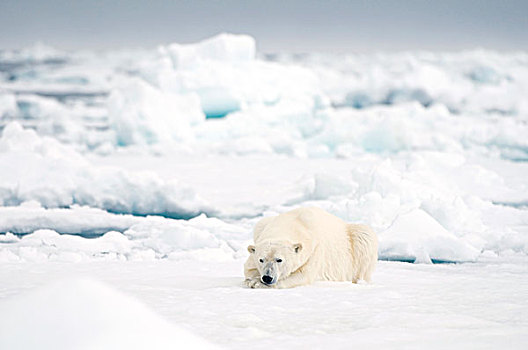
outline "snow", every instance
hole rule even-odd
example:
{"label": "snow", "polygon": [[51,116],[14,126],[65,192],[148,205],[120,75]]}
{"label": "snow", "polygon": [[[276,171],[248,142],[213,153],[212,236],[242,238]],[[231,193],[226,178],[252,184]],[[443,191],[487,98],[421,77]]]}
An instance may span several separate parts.
{"label": "snow", "polygon": [[[17,54],[3,53],[20,66],[7,70],[5,79],[0,79],[0,93],[8,99],[0,111],[4,119],[16,119],[46,135],[54,136],[83,150],[87,148],[105,154],[123,146],[161,144],[161,149],[178,149],[194,152],[246,154],[251,153],[274,153],[310,157],[354,156],[356,152],[395,153],[405,150],[443,150],[474,153],[516,160],[527,160],[526,119],[528,104],[523,97],[528,93],[527,53],[501,53],[479,50],[455,53],[410,52],[395,54],[349,55],[306,55],[301,57],[278,55],[276,61],[262,60],[255,52],[255,41],[249,36],[222,34],[195,44],[170,44],[153,51],[94,53],[60,53],[67,58],[53,67]],[[222,118],[214,123],[205,123],[203,118]]]}
{"label": "snow", "polygon": [[[136,155],[122,158],[117,155],[89,158],[52,138],[42,136],[13,122],[4,128],[0,141],[0,162],[11,169],[0,173],[0,210],[5,216],[0,221],[0,232],[28,234],[40,229],[92,238],[113,231],[122,232],[127,239],[145,238],[136,250],[145,249],[145,257],[165,257],[181,250],[215,249],[229,260],[250,238],[250,226],[260,215],[278,213],[300,205],[317,205],[351,222],[364,222],[374,227],[380,235],[380,253],[382,258],[410,261],[475,261],[482,252],[490,251],[499,254],[512,252],[528,254],[528,243],[525,238],[528,219],[524,208],[500,204],[508,201],[526,203],[525,181],[510,184],[498,173],[479,164],[481,160],[455,153],[422,151],[403,152],[391,157],[367,155],[356,156],[353,163],[348,160],[301,159],[294,164],[292,158],[263,157],[215,157],[197,163],[197,170],[180,167],[178,163],[190,161],[184,156],[140,157]],[[218,231],[208,232],[196,221],[180,221],[171,219],[188,219],[205,212],[210,220],[235,219],[248,230],[242,235],[226,240],[224,227],[217,227]],[[241,180],[251,167],[247,188],[239,188]],[[117,257],[126,258],[130,251],[115,252]],[[145,220],[138,216],[161,215],[165,218],[150,217]],[[94,255],[99,256],[106,251],[101,247]],[[227,191],[215,196],[222,185]],[[174,174],[185,177],[185,181],[175,179]],[[9,253],[10,257],[22,248],[18,247]],[[262,181],[269,181],[265,192]],[[208,199],[198,194],[195,188],[199,189]],[[207,164],[214,165],[215,174]],[[215,192],[206,192],[211,187]]]}
{"label": "snow", "polygon": [[[323,105],[324,96],[318,86],[318,81],[311,71],[297,66],[276,64],[255,59],[255,43],[253,38],[243,35],[222,34],[196,44],[181,45],[177,44],[160,47],[156,58],[138,62],[137,74],[149,83],[162,94],[177,95],[188,98],[198,96],[200,103],[198,108],[190,108],[166,117],[167,122],[170,118],[178,120],[178,125],[165,123],[165,127],[169,127],[169,133],[192,125],[187,121],[191,116],[202,112],[208,118],[219,118],[239,111],[254,110],[267,110],[274,107],[281,112],[305,114],[307,104],[310,109],[319,104]],[[205,123],[197,123],[188,132],[189,136],[204,140],[203,132],[210,133],[210,128]],[[165,109],[172,109],[169,104],[165,105],[161,100],[143,93],[144,105],[155,105]],[[111,117],[128,120],[127,105],[115,109]],[[123,94],[124,98],[134,100],[134,95],[125,88],[117,87],[112,93]],[[121,131],[117,128],[118,139]],[[135,139],[134,143],[144,141]],[[158,138],[158,134],[154,133],[153,137]]]}
{"label": "snow", "polygon": [[[380,258],[410,261],[474,261],[482,254],[527,254],[528,248],[525,237],[528,222],[525,209],[495,203],[508,195],[511,199],[523,185],[516,172],[526,167],[515,167],[503,174],[485,169],[477,163],[433,153],[414,153],[391,161],[368,157],[356,161],[319,159],[312,160],[268,157],[216,157],[207,160],[181,157],[119,156],[85,159],[95,169],[106,168],[108,161],[125,174],[133,174],[143,168],[158,169],[157,179],[161,183],[166,183],[176,174],[193,188],[198,188],[213,206],[222,209],[215,214],[219,218],[203,215],[190,220],[173,220],[167,211],[162,212],[166,217],[160,217],[155,205],[145,206],[152,211],[143,212],[146,217],[116,214],[107,203],[97,208],[71,203],[68,208],[49,207],[35,200],[1,207],[0,231],[27,235],[18,243],[3,247],[4,253],[11,257],[19,255],[19,260],[30,261],[58,255],[57,242],[40,247],[31,244],[32,249],[43,252],[35,255],[21,255],[35,230],[48,229],[63,234],[97,237],[109,232],[122,232],[127,245],[109,254],[106,246],[97,247],[97,240],[81,239],[71,252],[80,255],[75,259],[127,259],[178,258],[182,255],[196,256],[207,251],[217,260],[231,260],[244,252],[251,239],[251,227],[261,215],[273,215],[301,205],[317,205],[350,222],[366,222],[380,234]],[[506,175],[521,182],[512,188],[504,184]],[[124,198],[135,198],[137,190],[128,185]],[[163,199],[154,191],[152,199],[158,205]],[[57,235],[56,240],[68,239],[68,235]],[[91,193],[99,194],[94,184]],[[89,248],[87,254],[83,247],[85,243]],[[100,196],[109,194],[107,188]],[[145,201],[144,196],[137,199]]]}
{"label": "snow", "polygon": [[94,167],[79,153],[49,137],[41,137],[32,130],[24,129],[15,121],[6,126],[0,139],[0,164],[9,166],[9,170],[0,173],[0,202],[4,205],[17,205],[23,202],[33,200],[38,202],[47,208],[65,207],[75,204],[101,208],[111,212],[139,214],[163,214],[173,217],[191,217],[210,209],[205,201],[195,194],[192,189],[173,180],[168,182],[162,181],[155,173],[141,172],[130,174],[116,167]]}
{"label": "snow", "polygon": [[[359,347],[376,347],[386,349],[432,348],[441,350],[445,347],[491,349],[503,346],[513,349],[523,349],[528,339],[527,304],[525,293],[527,286],[527,261],[523,260],[498,260],[467,264],[434,265],[379,262],[373,284],[323,283],[286,290],[253,290],[242,287],[242,260],[221,263],[160,260],[149,262],[96,262],[72,264],[59,263],[37,264],[7,264],[0,271],[0,277],[3,282],[0,294],[3,308],[16,303],[11,310],[43,310],[31,316],[37,321],[50,320],[62,310],[83,326],[95,319],[101,321],[93,325],[93,333],[84,328],[79,340],[97,341],[91,334],[120,335],[121,326],[143,325],[138,331],[155,331],[148,325],[150,320],[137,310],[139,306],[129,302],[131,297],[178,328],[183,328],[221,347],[233,349],[267,349],[274,346],[295,349],[328,347],[347,350],[352,342]],[[58,295],[50,298],[57,311],[32,297],[32,302],[20,301],[18,294],[30,293],[38,287]],[[9,322],[8,328],[0,327],[0,333],[11,339],[7,330],[21,330],[23,322],[33,322],[20,315],[6,316],[2,311],[0,318]],[[108,289],[95,282],[81,283],[79,279],[96,279],[113,289]],[[132,309],[116,315],[116,309],[122,306]],[[96,313],[102,305],[110,315]],[[61,321],[55,321],[68,328],[78,329]],[[30,342],[32,337],[25,336],[21,341]],[[128,339],[137,339],[137,334],[130,334]],[[165,335],[163,327],[156,334]],[[55,338],[52,334],[46,334],[46,339]],[[154,343],[156,338],[149,336],[148,340]],[[43,326],[44,330],[52,330],[51,326]],[[37,327],[31,334],[40,334]],[[102,327],[108,323],[107,331]]]}
{"label": "snow", "polygon": [[[162,45],[155,50],[132,50],[64,52],[41,45],[17,51],[0,50],[0,279],[0,348],[20,341],[19,348],[33,348],[32,341],[68,348],[78,346],[100,347],[97,341],[79,330],[90,328],[119,348],[152,340],[173,344],[182,327],[225,348],[316,347],[349,348],[352,340],[357,346],[389,348],[498,347],[521,348],[527,342],[526,261],[528,254],[528,112],[528,54],[478,50],[448,53],[416,52],[361,54],[261,55],[252,36],[221,34],[198,43]],[[371,225],[378,234],[380,263],[372,284],[322,283],[292,290],[249,290],[242,287],[242,269],[253,226],[263,216],[273,215],[301,206],[318,206],[348,221]],[[75,338],[59,339],[48,325],[57,323],[61,299],[69,302],[64,312],[79,323],[67,324]],[[45,304],[50,307],[33,319],[36,337],[23,337],[25,315]],[[125,345],[120,325],[142,328]],[[95,327],[96,320],[113,323],[110,328]]]}
{"label": "snow", "polygon": [[15,115],[17,108],[15,95],[7,93],[2,93],[4,92],[0,91],[0,114],[4,119],[6,116]]}
{"label": "snow", "polygon": [[[391,258],[408,260],[426,263],[431,263],[433,259],[437,261],[452,261],[452,257],[457,257],[458,261],[473,261],[479,255],[479,251],[468,244],[463,242],[447,230],[423,210],[416,209],[411,212],[398,216],[391,226],[380,235],[380,239],[382,243],[381,256]],[[393,254],[401,254],[403,251],[405,255],[391,256]]]}
{"label": "snow", "polygon": [[256,43],[254,38],[248,35],[237,35],[226,33],[222,33],[199,43],[193,44],[179,44],[175,43],[167,46],[167,50],[173,62],[174,67],[179,69],[184,68],[198,64],[196,60],[213,61],[223,61],[240,63],[254,60],[256,53]]}
{"label": "snow", "polygon": [[208,218],[204,215],[188,220],[177,220],[156,216],[141,217],[129,215],[112,214],[100,209],[75,206],[67,208],[44,209],[36,202],[26,202],[19,206],[13,207],[0,207],[0,232],[6,233],[1,241],[0,262],[15,261],[33,262],[56,261],[125,260],[142,260],[165,259],[178,260],[185,259],[219,261],[232,260],[245,254],[250,229],[246,224],[242,226],[230,224],[215,218]]}
{"label": "snow", "polygon": [[[528,87],[526,80],[528,56],[526,52],[516,52],[502,53],[480,49],[471,51],[431,53],[422,51],[410,52],[346,55],[309,55],[297,63],[315,70],[324,85],[323,89],[328,92],[335,103],[341,105],[348,105],[362,108],[382,103],[396,104],[408,101],[417,101],[424,105],[439,103],[446,105],[449,109],[458,113],[474,113],[483,114],[495,111],[525,115],[527,104],[519,97],[525,94]],[[284,56],[279,56],[278,62],[289,62],[291,58]]]}
{"label": "snow", "polygon": [[126,146],[132,144],[167,142],[174,140],[185,142],[192,141],[193,136],[190,130],[190,126],[206,119],[202,112],[199,97],[195,94],[182,95],[159,91],[142,80],[136,78],[125,81],[122,86],[112,91],[108,101],[108,109],[110,125],[116,132],[118,145]]}
{"label": "snow", "polygon": [[67,54],[53,47],[47,45],[41,42],[36,42],[35,44],[29,47],[17,50],[0,50],[0,58],[2,62],[13,63],[35,63],[55,60],[59,60],[67,56]]}
{"label": "snow", "polygon": [[190,348],[217,348],[183,329],[175,327],[154,313],[135,299],[116,291],[102,283],[86,279],[76,279],[57,282],[20,296],[10,302],[0,304],[0,347],[6,349],[29,349],[33,348],[46,349],[141,349],[148,347],[164,348],[169,347],[175,348],[184,345]]}
{"label": "snow", "polygon": [[116,230],[123,231],[144,218],[130,215],[116,215],[97,208],[85,207],[74,205],[69,208],[60,208],[46,209],[41,206],[39,202],[34,201],[22,202],[19,206],[6,206],[0,207],[0,232],[11,232],[19,235],[31,233],[42,228],[49,229],[53,229],[63,234],[78,234],[84,236],[91,236],[103,234],[107,232]]}

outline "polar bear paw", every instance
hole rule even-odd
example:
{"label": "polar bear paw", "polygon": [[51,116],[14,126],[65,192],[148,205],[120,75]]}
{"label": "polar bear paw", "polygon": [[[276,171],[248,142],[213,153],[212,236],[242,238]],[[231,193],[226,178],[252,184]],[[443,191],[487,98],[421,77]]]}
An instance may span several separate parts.
{"label": "polar bear paw", "polygon": [[259,278],[249,278],[245,280],[245,282],[246,286],[250,288],[268,288],[270,287],[261,282]]}

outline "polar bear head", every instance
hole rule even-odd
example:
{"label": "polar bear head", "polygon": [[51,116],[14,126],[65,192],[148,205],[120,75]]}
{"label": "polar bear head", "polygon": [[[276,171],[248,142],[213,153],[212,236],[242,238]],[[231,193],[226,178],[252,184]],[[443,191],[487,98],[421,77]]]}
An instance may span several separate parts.
{"label": "polar bear head", "polygon": [[276,283],[280,280],[290,275],[301,267],[303,262],[299,253],[300,253],[303,247],[301,243],[279,242],[265,242],[254,246],[252,245],[248,246],[248,250],[254,260],[255,265],[260,274],[261,282],[267,285],[272,285]]}

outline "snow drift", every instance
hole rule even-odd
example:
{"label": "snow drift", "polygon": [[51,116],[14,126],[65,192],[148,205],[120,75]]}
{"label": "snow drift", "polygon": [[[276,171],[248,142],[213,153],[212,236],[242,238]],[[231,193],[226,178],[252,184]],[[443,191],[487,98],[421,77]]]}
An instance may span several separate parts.
{"label": "snow drift", "polygon": [[0,162],[6,170],[0,173],[0,205],[17,205],[30,200],[35,200],[47,208],[67,207],[75,204],[101,208],[113,213],[127,213],[141,215],[158,214],[170,217],[188,218],[210,210],[205,201],[196,195],[193,190],[174,181],[166,183],[154,174],[146,172],[135,174],[130,174],[120,169],[108,167],[100,168],[94,167],[80,154],[51,138],[41,137],[31,130],[25,130],[18,123],[14,122],[5,127],[0,140]]}
{"label": "snow drift", "polygon": [[158,316],[136,300],[117,291],[99,282],[88,280],[71,280],[59,282],[40,288],[28,294],[19,296],[0,304],[0,348],[7,349],[129,349],[162,348],[188,348],[214,349],[218,348],[183,329],[174,326]]}

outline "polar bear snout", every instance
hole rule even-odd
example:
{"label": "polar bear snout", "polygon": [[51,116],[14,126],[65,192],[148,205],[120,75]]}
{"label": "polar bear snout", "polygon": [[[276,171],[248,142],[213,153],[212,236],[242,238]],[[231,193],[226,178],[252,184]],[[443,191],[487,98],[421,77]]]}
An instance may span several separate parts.
{"label": "polar bear snout", "polygon": [[274,279],[273,277],[268,275],[265,275],[261,277],[262,282],[268,285],[270,285],[274,283],[275,283]]}
{"label": "polar bear snout", "polygon": [[277,282],[278,278],[278,274],[275,267],[273,262],[268,262],[262,271],[261,282],[267,285],[271,285]]}

